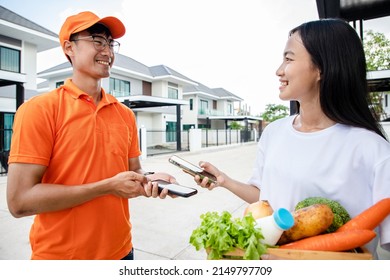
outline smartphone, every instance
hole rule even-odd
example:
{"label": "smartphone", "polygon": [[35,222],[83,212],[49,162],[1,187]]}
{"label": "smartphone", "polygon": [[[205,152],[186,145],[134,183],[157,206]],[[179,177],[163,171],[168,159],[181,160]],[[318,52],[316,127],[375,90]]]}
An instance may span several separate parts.
{"label": "smartphone", "polygon": [[178,196],[185,197],[189,197],[193,195],[197,194],[198,191],[196,189],[180,185],[171,183],[163,180],[155,180],[151,182],[157,182],[159,190],[159,194],[164,188],[167,188],[168,190],[168,194],[176,195]]}
{"label": "smartphone", "polygon": [[179,157],[175,155],[174,155],[169,158],[169,162],[180,168],[185,172],[188,173],[193,176],[199,175],[201,179],[208,177],[209,179],[209,183],[215,183],[217,179],[215,176],[207,172],[201,168]]}

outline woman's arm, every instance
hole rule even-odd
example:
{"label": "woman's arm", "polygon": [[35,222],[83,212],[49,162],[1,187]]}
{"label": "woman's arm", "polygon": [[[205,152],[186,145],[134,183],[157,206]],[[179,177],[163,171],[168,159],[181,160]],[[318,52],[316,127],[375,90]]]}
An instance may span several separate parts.
{"label": "woman's arm", "polygon": [[260,196],[260,190],[255,186],[237,181],[237,180],[233,179],[218,169],[210,163],[206,162],[200,162],[200,166],[206,171],[214,175],[217,179],[216,183],[209,183],[208,178],[201,180],[199,176],[194,177],[197,184],[203,187],[210,189],[210,190],[218,186],[224,187],[248,203],[252,203],[258,201]]}

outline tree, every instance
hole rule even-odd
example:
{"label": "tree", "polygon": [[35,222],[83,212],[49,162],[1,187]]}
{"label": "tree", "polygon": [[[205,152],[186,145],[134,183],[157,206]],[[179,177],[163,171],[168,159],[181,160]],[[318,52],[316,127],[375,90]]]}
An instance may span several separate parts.
{"label": "tree", "polygon": [[267,103],[265,112],[261,115],[264,121],[271,122],[284,117],[288,116],[289,108],[286,106],[278,104],[268,104]]}
{"label": "tree", "polygon": [[[384,34],[367,30],[364,38],[363,43],[366,59],[367,67],[367,71],[385,70],[390,69],[390,40],[386,38]],[[376,115],[380,119],[386,118],[386,114],[383,108],[382,103],[384,92],[370,92],[370,102]]]}
{"label": "tree", "polygon": [[230,129],[235,130],[241,130],[242,128],[241,124],[240,123],[236,121],[232,121],[230,124]]}
{"label": "tree", "polygon": [[370,71],[381,70],[385,70],[389,69],[390,61],[390,40],[386,38],[384,34],[375,32],[371,30],[367,30],[369,31],[365,31],[365,35],[363,43],[366,58],[367,66],[367,70]]}

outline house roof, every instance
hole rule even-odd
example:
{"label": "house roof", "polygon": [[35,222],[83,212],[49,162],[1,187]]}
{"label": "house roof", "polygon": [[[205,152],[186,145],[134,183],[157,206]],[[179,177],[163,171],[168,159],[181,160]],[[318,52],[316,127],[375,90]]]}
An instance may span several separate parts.
{"label": "house roof", "polygon": [[115,57],[114,67],[116,68],[120,68],[127,69],[133,72],[136,72],[145,76],[153,77],[149,67],[127,56],[120,54],[116,54]]}
{"label": "house roof", "polygon": [[[165,80],[183,85],[193,85],[197,83],[187,77],[172,69],[164,65],[161,65],[149,67],[131,58],[121,54],[115,54],[115,62],[113,68],[117,73],[128,76],[136,77],[146,81]],[[45,70],[38,73],[38,77],[41,78],[47,79],[59,73],[67,72],[68,71],[72,71],[71,62],[67,61],[63,63],[50,68]]]}
{"label": "house roof", "polygon": [[222,99],[227,99],[225,98],[232,99],[236,99],[238,101],[242,101],[243,99],[226,90],[223,88],[215,88],[213,89],[212,89],[215,94]]}
{"label": "house roof", "polygon": [[72,68],[72,67],[69,61],[67,61],[65,62],[60,64],[53,67],[47,69],[38,73],[38,76],[41,78],[45,78],[48,76],[45,74],[50,74],[50,76],[54,73],[56,73],[60,71],[63,72],[64,70],[68,70]]}
{"label": "house roof", "polygon": [[196,84],[196,82],[195,82],[189,78],[183,75],[169,67],[164,65],[156,65],[158,66],[153,66],[149,68],[151,73],[154,78],[162,78],[170,76],[172,76],[184,81],[191,82],[188,84]]}
{"label": "house roof", "polygon": [[55,33],[25,18],[13,12],[2,6],[0,6],[0,17],[1,35],[32,43],[37,46],[37,51],[39,52],[54,48],[59,46],[58,35]]}
{"label": "house roof", "polygon": [[185,86],[183,89],[183,93],[184,95],[195,94],[211,98],[223,99],[227,99],[237,101],[242,101],[243,99],[232,93],[223,88],[210,88],[205,85],[201,83],[197,82],[197,85],[193,85]]}
{"label": "house roof", "polygon": [[183,90],[183,94],[199,94],[207,96],[216,96],[212,89],[203,84],[199,82],[198,81],[196,85],[189,85],[184,87]]}

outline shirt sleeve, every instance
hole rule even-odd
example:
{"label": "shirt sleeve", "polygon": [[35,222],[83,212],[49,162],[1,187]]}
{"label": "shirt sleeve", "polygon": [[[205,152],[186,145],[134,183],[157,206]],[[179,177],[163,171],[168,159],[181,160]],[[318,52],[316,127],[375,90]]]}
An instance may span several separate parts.
{"label": "shirt sleeve", "polygon": [[55,122],[50,111],[50,106],[45,106],[36,101],[36,99],[29,100],[20,106],[15,115],[15,118],[13,126],[13,131],[10,154],[9,163],[27,163],[38,164],[48,166],[50,159],[54,141]]}

